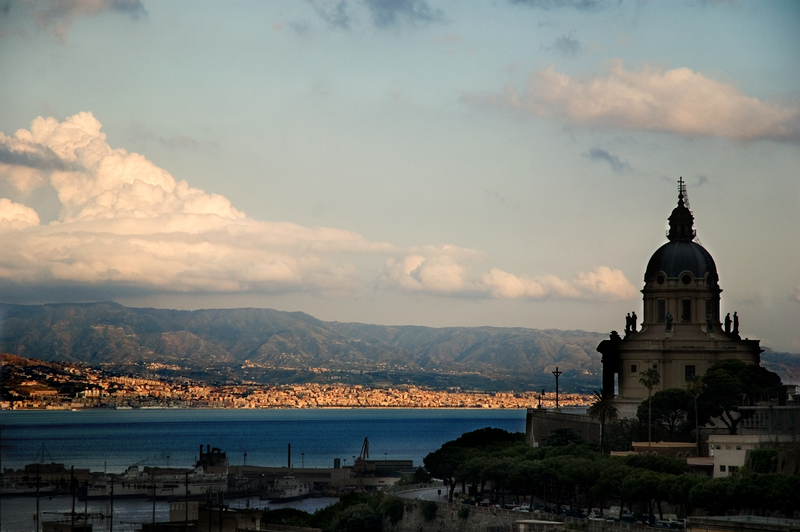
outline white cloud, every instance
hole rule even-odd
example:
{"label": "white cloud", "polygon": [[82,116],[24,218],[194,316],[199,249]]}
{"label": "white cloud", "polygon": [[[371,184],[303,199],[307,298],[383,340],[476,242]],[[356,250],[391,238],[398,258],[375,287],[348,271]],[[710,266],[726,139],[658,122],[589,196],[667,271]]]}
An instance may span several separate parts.
{"label": "white cloud", "polygon": [[13,202],[5,198],[0,198],[0,230],[5,228],[16,229],[20,229],[32,226],[38,226],[40,222],[39,217],[35,210],[21,204]]}
{"label": "white cloud", "polygon": [[400,258],[391,258],[387,260],[382,276],[383,283],[391,286],[395,286],[412,291],[423,291],[435,293],[456,293],[474,290],[474,286],[467,279],[469,270],[462,262],[478,255],[475,251],[449,246],[443,246],[439,248],[430,247],[420,250],[421,254],[413,254]]}
{"label": "white cloud", "polygon": [[610,71],[603,75],[573,77],[557,72],[553,65],[535,73],[522,93],[509,85],[504,96],[471,97],[476,101],[526,110],[540,116],[551,116],[578,126],[661,131],[692,137],[712,136],[746,140],[757,139],[800,140],[800,105],[785,106],[747,96],[733,86],[704,76],[687,68],[666,69],[655,65],[648,65],[637,71],[626,71],[620,59],[610,63]]}
{"label": "white cloud", "polygon": [[482,283],[494,298],[530,298],[534,299],[553,298],[579,298],[583,299],[624,300],[634,299],[637,295],[637,291],[620,270],[613,270],[604,266],[594,268],[591,272],[580,272],[571,282],[552,275],[548,275],[533,277],[519,276],[497,269],[493,269],[482,277]]}
{"label": "white cloud", "polygon": [[527,278],[495,269],[485,274],[473,272],[472,264],[487,259],[478,251],[446,245],[400,248],[387,243],[373,242],[356,233],[332,228],[310,228],[291,223],[252,220],[234,208],[226,198],[191,187],[184,181],[179,181],[141,155],[108,146],[100,124],[91,113],[81,113],[60,122],[52,118],[36,118],[28,130],[20,130],[12,137],[0,134],[0,177],[29,192],[40,185],[53,188],[62,206],[58,219],[42,226],[34,208],[0,198],[0,249],[5,250],[0,279],[6,285],[30,291],[79,286],[120,290],[139,290],[192,293],[305,291],[324,296],[342,297],[357,294],[369,285],[446,296],[467,295],[472,297],[625,299],[636,293],[621,271],[601,267],[567,282],[551,274]]}
{"label": "white cloud", "polygon": [[215,214],[221,217],[235,219],[244,218],[244,214],[234,209],[226,198],[216,194],[207,194],[198,189],[192,188],[184,181],[176,182],[168,172],[156,166],[141,155],[110,147],[106,142],[105,134],[100,131],[102,124],[90,113],[80,113],[61,122],[53,118],[38,118],[32,122],[31,131],[19,130],[13,138],[20,144],[39,147],[40,151],[56,155],[61,163],[51,166],[49,180],[57,192],[63,207],[60,221],[71,222],[85,219],[130,216],[138,218],[157,216],[163,214]]}

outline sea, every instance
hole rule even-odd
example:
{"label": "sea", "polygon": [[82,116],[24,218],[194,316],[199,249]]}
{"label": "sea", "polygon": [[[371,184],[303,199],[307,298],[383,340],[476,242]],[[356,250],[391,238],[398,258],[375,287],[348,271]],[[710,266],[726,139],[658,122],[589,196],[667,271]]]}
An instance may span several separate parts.
{"label": "sea", "polygon": [[[370,459],[406,459],[419,466],[427,454],[466,432],[489,427],[524,433],[526,410],[454,409],[315,409],[245,410],[149,409],[117,410],[94,409],[75,411],[0,411],[0,467],[17,469],[32,463],[62,463],[66,466],[122,474],[130,465],[193,468],[201,446],[217,447],[226,453],[230,465],[313,467],[333,467],[336,458],[345,466],[354,462],[367,439]],[[128,501],[115,502],[113,531],[137,530],[141,523],[150,521],[155,511],[157,521],[168,519],[168,502]],[[35,498],[3,498],[0,502],[0,532],[35,532]],[[336,500],[310,499],[277,505],[256,499],[227,500],[232,507],[281,507],[287,505],[311,512]],[[52,520],[71,509],[72,500],[67,496],[40,499],[41,520]],[[76,511],[109,515],[108,501],[89,501],[86,508],[79,502]],[[107,520],[95,524],[95,531],[111,530],[112,523]],[[288,451],[291,444],[291,463]]]}

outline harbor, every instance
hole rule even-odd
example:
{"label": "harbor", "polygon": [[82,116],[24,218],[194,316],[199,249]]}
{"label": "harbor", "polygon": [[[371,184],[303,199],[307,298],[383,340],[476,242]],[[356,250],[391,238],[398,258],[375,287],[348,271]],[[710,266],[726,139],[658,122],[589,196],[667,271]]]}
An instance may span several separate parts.
{"label": "harbor", "polygon": [[353,491],[376,491],[393,485],[401,476],[413,474],[413,460],[369,460],[369,440],[365,438],[360,453],[349,466],[336,459],[330,468],[304,467],[293,467],[291,444],[287,447],[287,464],[280,466],[246,465],[230,465],[226,453],[220,448],[200,445],[198,457],[193,469],[170,468],[132,465],[119,475],[68,467],[55,463],[34,463],[17,470],[4,468],[2,478],[3,518],[2,532],[28,529],[32,517],[36,532],[111,530],[118,520],[117,530],[142,530],[148,522],[152,528],[158,522],[182,520],[197,522],[203,513],[243,512],[253,518],[264,509],[286,506],[317,509],[336,501],[341,494]]}

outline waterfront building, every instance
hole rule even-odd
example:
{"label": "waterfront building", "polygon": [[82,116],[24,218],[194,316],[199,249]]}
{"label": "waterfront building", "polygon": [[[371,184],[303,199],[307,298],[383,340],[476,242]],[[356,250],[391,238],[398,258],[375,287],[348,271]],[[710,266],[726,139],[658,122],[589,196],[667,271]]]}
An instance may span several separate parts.
{"label": "waterfront building", "polygon": [[761,349],[758,340],[742,339],[739,332],[739,318],[736,312],[723,318],[720,314],[720,296],[722,292],[716,265],[710,254],[697,240],[693,214],[689,207],[684,181],[680,179],[678,203],[669,217],[668,242],[655,251],[647,265],[644,276],[642,319],[639,327],[635,312],[627,317],[623,337],[615,331],[596,348],[602,355],[603,372],[602,393],[613,394],[621,417],[635,417],[638,405],[648,397],[648,388],[640,382],[642,372],[652,368],[658,371],[660,382],[653,387],[652,393],[669,388],[685,388],[694,375],[702,375],[716,362],[726,359],[737,359],[749,364],[759,365]]}
{"label": "waterfront building", "polygon": [[[597,351],[601,353],[603,366],[602,393],[613,396],[620,418],[635,418],[639,404],[648,397],[650,391],[640,380],[644,371],[655,368],[660,380],[652,389],[652,393],[671,388],[686,388],[694,375],[702,375],[719,360],[735,359],[759,366],[761,350],[759,340],[741,339],[739,331],[739,318],[736,312],[723,318],[720,313],[721,290],[717,267],[710,253],[699,243],[694,226],[694,216],[689,206],[685,184],[681,178],[678,183],[678,202],[668,219],[667,243],[658,248],[648,261],[644,274],[643,299],[641,326],[635,311],[627,315],[623,337],[616,331],[598,345]],[[595,443],[599,440],[599,423],[584,416],[538,408],[528,408],[525,440],[534,447],[557,428],[570,428],[590,442]]]}

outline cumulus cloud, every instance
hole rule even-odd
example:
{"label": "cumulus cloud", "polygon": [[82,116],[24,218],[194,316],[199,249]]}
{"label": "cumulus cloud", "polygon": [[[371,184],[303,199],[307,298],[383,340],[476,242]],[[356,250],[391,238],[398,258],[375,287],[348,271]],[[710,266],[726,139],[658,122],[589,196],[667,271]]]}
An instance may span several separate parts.
{"label": "cumulus cloud", "polygon": [[191,293],[300,291],[335,297],[355,295],[371,284],[379,288],[453,296],[511,298],[560,298],[621,299],[636,293],[622,273],[602,266],[567,281],[551,275],[524,277],[494,269],[484,275],[473,266],[487,258],[477,251],[448,245],[401,248],[387,243],[370,241],[357,233],[337,229],[253,220],[233,207],[225,197],[188,186],[140,155],[109,146],[99,121],[90,113],[80,113],[61,122],[53,118],[36,118],[28,130],[19,130],[12,136],[0,134],[1,178],[21,188],[51,187],[62,206],[57,219],[43,226],[34,208],[0,197],[0,246],[4,255],[0,267],[0,285],[30,292],[76,287],[98,290],[111,294],[141,290]]}
{"label": "cumulus cloud", "polygon": [[40,222],[39,217],[35,210],[21,204],[13,202],[5,198],[0,198],[0,229],[6,228],[15,229],[20,229],[32,226],[38,226]]}
{"label": "cumulus cloud", "polygon": [[129,15],[132,18],[136,19],[146,14],[141,0],[30,0],[24,4],[27,9],[33,9],[33,16],[40,29],[53,31],[62,43],[66,42],[68,30],[76,17],[86,15],[93,15],[103,12],[115,12]]}
{"label": "cumulus cloud", "polygon": [[610,70],[603,75],[573,77],[557,72],[553,64],[532,76],[525,90],[520,92],[509,85],[504,96],[471,97],[473,101],[522,109],[537,115],[554,117],[576,126],[659,131],[691,137],[712,136],[746,140],[757,139],[800,140],[800,104],[785,106],[747,96],[733,86],[704,76],[687,68],[666,69],[655,65],[644,66],[638,71],[626,71],[620,59],[610,63]]}
{"label": "cumulus cloud", "polygon": [[386,263],[380,279],[380,284],[397,287],[411,291],[422,291],[443,294],[479,291],[480,287],[470,277],[467,262],[480,257],[477,251],[451,246],[442,246],[438,247],[425,247],[405,256],[389,258]]}
{"label": "cumulus cloud", "polygon": [[629,164],[627,162],[620,160],[618,156],[611,154],[607,151],[597,147],[593,147],[589,152],[588,157],[593,160],[599,160],[607,162],[615,172],[620,172],[629,168]]}
{"label": "cumulus cloud", "polygon": [[638,292],[621,271],[603,266],[595,268],[589,272],[581,272],[571,280],[565,280],[553,275],[543,275],[531,277],[517,275],[495,268],[481,275],[472,275],[468,263],[480,258],[480,254],[472,250],[445,247],[440,249],[428,248],[417,254],[408,255],[399,259],[393,258],[387,261],[383,274],[382,282],[407,290],[446,294],[463,294],[475,297],[488,297],[502,299],[574,299],[618,301],[637,298]]}
{"label": "cumulus cloud", "polygon": [[483,275],[482,283],[494,298],[531,298],[535,299],[550,298],[575,298],[609,300],[613,301],[635,299],[638,293],[636,289],[625,276],[622,271],[602,266],[595,268],[589,272],[580,272],[573,280],[564,280],[552,275],[548,275],[533,277],[519,276],[497,269],[493,269],[488,273]]}

